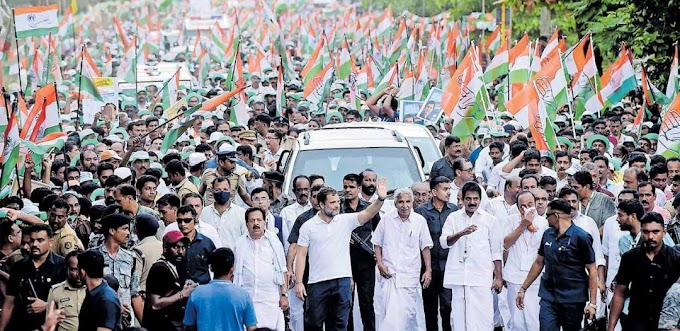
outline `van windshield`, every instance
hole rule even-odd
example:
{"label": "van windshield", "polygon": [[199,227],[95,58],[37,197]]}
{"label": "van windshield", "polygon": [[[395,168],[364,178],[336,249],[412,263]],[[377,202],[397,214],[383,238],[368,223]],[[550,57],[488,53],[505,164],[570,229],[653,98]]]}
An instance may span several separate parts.
{"label": "van windshield", "polygon": [[381,147],[379,148],[309,150],[299,152],[292,173],[292,178],[301,174],[307,175],[316,174],[324,176],[327,185],[337,189],[342,189],[342,179],[346,174],[353,173],[358,174],[368,168],[372,169],[381,177],[387,177],[389,190],[404,187],[410,187],[414,182],[421,181],[418,169],[418,164],[408,148],[390,147]]}

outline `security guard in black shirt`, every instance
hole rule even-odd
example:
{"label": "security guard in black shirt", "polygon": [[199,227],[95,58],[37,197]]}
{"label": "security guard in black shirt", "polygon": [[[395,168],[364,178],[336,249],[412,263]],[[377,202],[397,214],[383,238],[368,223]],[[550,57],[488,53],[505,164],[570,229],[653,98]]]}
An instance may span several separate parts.
{"label": "security guard in black shirt", "polygon": [[27,231],[30,235],[30,258],[19,261],[11,268],[7,289],[7,295],[4,303],[0,320],[0,331],[8,330],[17,331],[25,331],[40,329],[45,319],[46,302],[51,286],[66,280],[66,267],[64,258],[51,252],[50,247],[53,240],[53,232],[48,224],[38,224],[30,227]]}

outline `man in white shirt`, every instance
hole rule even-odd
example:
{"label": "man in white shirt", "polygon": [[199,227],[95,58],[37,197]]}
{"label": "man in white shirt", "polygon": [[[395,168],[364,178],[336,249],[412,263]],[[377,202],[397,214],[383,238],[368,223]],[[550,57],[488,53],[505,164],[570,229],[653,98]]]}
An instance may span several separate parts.
{"label": "man in white shirt", "polygon": [[359,196],[360,199],[365,202],[371,203],[377,199],[376,188],[377,174],[372,169],[366,169],[360,173],[360,180],[361,190]]}
{"label": "man in white shirt", "polygon": [[525,292],[524,302],[525,306],[523,310],[516,309],[515,302],[517,294],[535,259],[540,246],[543,233],[548,227],[547,221],[544,217],[538,216],[535,210],[535,198],[531,192],[526,191],[519,194],[517,203],[520,213],[510,215],[507,222],[503,222],[504,232],[503,247],[508,255],[503,271],[503,276],[508,288],[507,297],[512,318],[506,324],[507,329],[511,331],[531,331],[539,329],[539,303],[540,299],[538,295],[539,283],[534,283]]}
{"label": "man in white shirt", "polygon": [[[554,170],[541,166],[541,153],[534,149],[523,150],[517,157],[510,160],[501,170],[501,177],[506,179],[510,176],[517,176],[524,169],[535,170],[539,177],[546,176],[557,178],[557,174]],[[524,166],[520,166],[523,162]]]}
{"label": "man in white shirt", "polygon": [[[418,329],[417,320],[417,311],[424,309],[417,302],[419,281],[423,283],[423,288],[427,288],[431,280],[431,259],[430,250],[433,246],[426,219],[413,211],[413,192],[408,188],[401,188],[394,192],[395,205],[397,209],[386,214],[377,227],[371,241],[374,245],[378,269],[381,276],[376,279],[375,297],[376,325],[376,330],[414,330]],[[424,273],[421,278],[420,272],[421,250],[425,268]]]}
{"label": "man in white shirt", "polygon": [[[621,259],[621,255],[619,245],[619,239],[630,232],[622,230],[618,220],[618,214],[613,216],[612,216],[606,220],[603,227],[602,246],[602,250],[606,263],[606,275],[605,284],[607,288],[607,295],[606,302],[608,306],[613,298],[612,283],[619,269]],[[639,196],[635,190],[625,189],[618,194],[618,202],[634,200],[638,200]],[[621,331],[620,321],[615,328],[615,331]]]}
{"label": "man in white shirt", "polygon": [[[465,183],[474,181],[474,169],[471,162],[468,159],[462,158],[456,158],[452,163],[452,167],[454,174],[454,178],[451,184],[451,190],[450,203],[459,204],[458,197],[458,193]],[[489,200],[487,194],[483,194],[481,198],[481,203],[479,207],[485,210],[488,208]],[[481,190],[481,185],[477,184]]]}
{"label": "man in white shirt", "polygon": [[226,177],[217,177],[212,184],[212,193],[215,201],[210,205],[203,208],[199,218],[202,223],[209,224],[216,228],[223,247],[233,248],[238,238],[248,232],[244,221],[245,209],[235,204],[232,204],[232,190]]}
{"label": "man in white shirt", "polygon": [[252,299],[257,319],[257,328],[279,331],[285,331],[285,322],[283,311],[288,309],[286,266],[283,247],[278,238],[265,229],[265,211],[259,207],[251,207],[245,213],[245,220],[248,230],[247,234],[239,238],[235,245],[234,285],[243,287],[250,295]]}
{"label": "man in white shirt", "polygon": [[561,151],[557,151],[555,154],[555,166],[557,170],[556,174],[557,174],[556,180],[557,182],[556,190],[559,192],[562,188],[569,185],[570,177],[569,171],[573,173],[570,169],[572,168],[572,161],[571,157],[567,152]]}
{"label": "man in white shirt", "polygon": [[[488,190],[498,195],[503,195],[504,191],[505,183],[508,177],[512,176],[513,177],[518,176],[519,170],[512,175],[502,175],[502,170],[510,161],[510,159],[514,159],[521,153],[527,149],[528,147],[524,142],[520,141],[513,141],[510,145],[510,155],[508,160],[505,160],[494,166],[491,172],[490,178],[488,179],[487,186]],[[518,168],[521,165],[517,165]]]}
{"label": "man in white shirt", "polygon": [[441,247],[448,247],[449,251],[444,278],[444,287],[452,289],[452,308],[451,321],[452,329],[459,331],[484,331],[493,330],[494,326],[493,316],[494,312],[491,287],[499,294],[502,289],[502,241],[495,217],[480,208],[482,192],[477,183],[466,183],[462,188],[462,195],[464,208],[449,215],[444,225],[440,239]]}
{"label": "man in white shirt", "polygon": [[[349,248],[349,243],[353,229],[369,221],[379,212],[387,193],[387,181],[384,177],[378,180],[376,191],[379,198],[361,212],[338,215],[340,208],[340,199],[336,191],[331,188],[324,188],[318,193],[317,198],[320,209],[316,216],[301,226],[295,263],[296,295],[300,300],[310,300],[306,303],[307,309],[305,320],[305,330],[322,330],[324,323],[330,328],[343,330],[347,327],[351,304],[351,299],[350,279],[352,275]],[[309,269],[308,292],[303,284],[303,272],[309,251]],[[336,312],[332,316],[327,316],[330,310]]]}
{"label": "man in white shirt", "polygon": [[497,219],[502,221],[507,220],[508,215],[518,213],[518,210],[516,205],[517,201],[517,194],[520,190],[520,177],[511,177],[506,180],[503,195],[497,197],[489,200],[489,204],[486,211],[495,216]]}
{"label": "man in white shirt", "polygon": [[288,237],[298,216],[311,208],[310,198],[310,181],[308,177],[303,175],[299,175],[293,179],[293,192],[295,196],[295,201],[294,203],[283,208],[280,213],[283,223],[283,232],[284,246],[287,250],[289,245],[288,242]]}

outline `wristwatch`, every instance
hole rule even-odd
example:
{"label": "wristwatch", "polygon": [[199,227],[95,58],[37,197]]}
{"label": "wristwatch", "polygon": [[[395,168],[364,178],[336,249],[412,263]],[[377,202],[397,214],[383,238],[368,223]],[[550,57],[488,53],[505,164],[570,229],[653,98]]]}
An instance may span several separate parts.
{"label": "wristwatch", "polygon": [[592,308],[597,309],[597,305],[591,302],[589,302],[588,301],[587,306],[592,307]]}

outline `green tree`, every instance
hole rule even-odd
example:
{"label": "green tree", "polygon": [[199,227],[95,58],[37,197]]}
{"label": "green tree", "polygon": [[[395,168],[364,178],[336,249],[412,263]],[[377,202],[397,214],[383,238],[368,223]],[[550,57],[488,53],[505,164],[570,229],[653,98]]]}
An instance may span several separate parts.
{"label": "green tree", "polygon": [[621,43],[625,42],[631,50],[634,58],[643,61],[651,79],[659,86],[665,86],[673,53],[673,43],[680,41],[680,0],[579,0],[570,2],[567,7],[572,10],[580,33],[582,34],[592,30],[595,47],[599,49],[603,63],[607,64],[615,60],[619,53]]}

